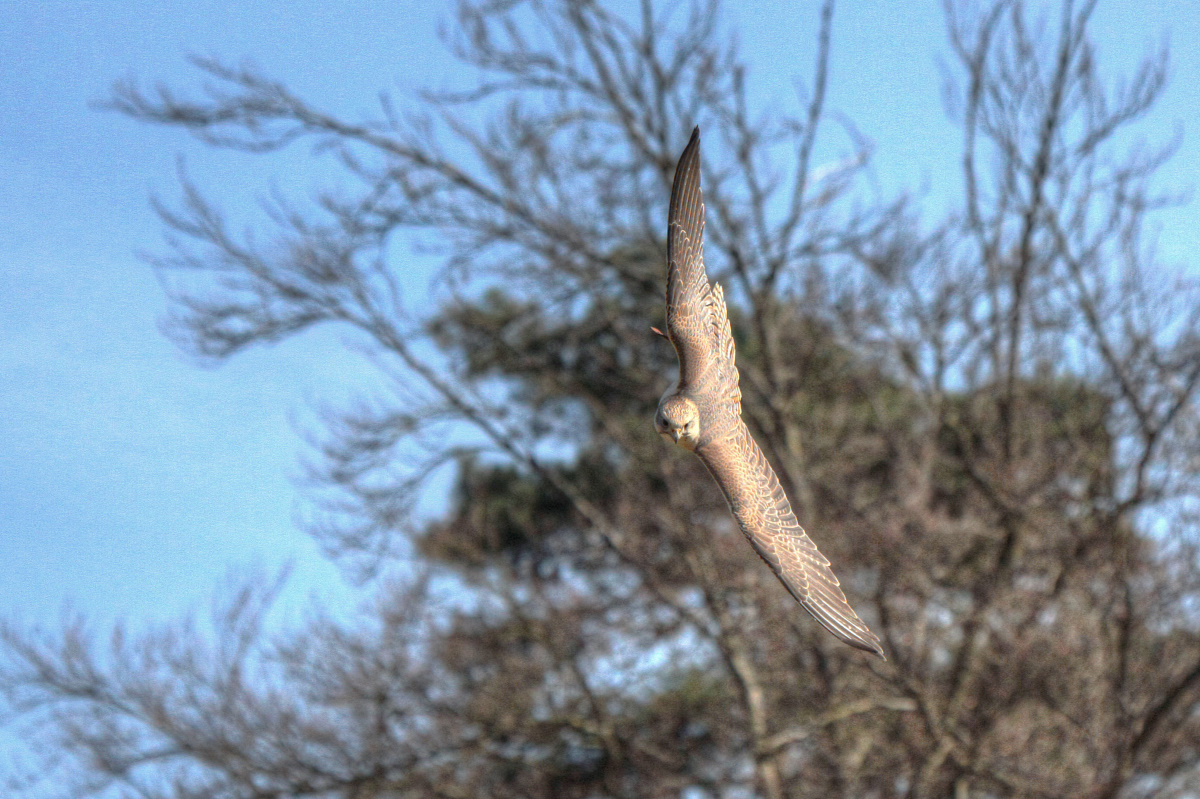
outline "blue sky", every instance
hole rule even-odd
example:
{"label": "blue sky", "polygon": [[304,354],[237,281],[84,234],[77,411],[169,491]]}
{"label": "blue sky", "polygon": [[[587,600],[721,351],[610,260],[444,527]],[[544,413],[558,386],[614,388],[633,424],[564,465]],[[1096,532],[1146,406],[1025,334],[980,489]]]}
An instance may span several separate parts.
{"label": "blue sky", "polygon": [[[97,620],[167,620],[193,607],[203,610],[228,570],[295,564],[284,606],[298,609],[310,595],[347,608],[357,597],[293,522],[304,501],[294,482],[305,446],[296,428],[317,402],[343,399],[371,384],[371,370],[331,331],[316,331],[274,348],[253,350],[216,369],[200,369],[177,352],[156,327],[166,305],[150,268],[134,253],[161,250],[161,228],[146,199],[175,199],[177,157],[216,204],[249,221],[273,184],[297,198],[328,180],[302,148],[274,160],[206,150],[178,131],[153,128],[90,107],[121,76],[193,89],[200,77],[184,58],[189,52],[234,61],[247,57],[317,104],[350,117],[371,115],[380,89],[392,89],[400,102],[415,88],[468,80],[436,39],[438,21],[450,21],[450,5],[418,2],[116,2],[0,0],[0,369],[0,561],[0,617],[53,626],[66,606]],[[876,143],[876,178],[885,189],[926,186],[933,213],[958,196],[957,133],[941,109],[939,59],[948,63],[940,3],[845,2],[836,18],[829,106],[844,112]],[[1200,173],[1200,49],[1191,45],[1200,24],[1200,4],[1125,2],[1101,3],[1094,31],[1107,72],[1127,68],[1171,32],[1173,79],[1149,132],[1164,137],[1181,124],[1185,147],[1163,176],[1163,185],[1187,189]],[[793,80],[810,75],[816,3],[797,3],[785,13],[751,2],[728,10],[760,100],[794,103]],[[1161,253],[1168,262],[1185,263],[1200,243],[1195,204],[1164,217]],[[411,291],[424,291],[433,263],[400,253],[414,263]]]}
{"label": "blue sky", "polygon": [[297,454],[304,448],[293,423],[320,400],[338,400],[367,371],[333,334],[319,332],[270,350],[255,350],[217,369],[200,369],[177,352],[156,328],[166,306],[152,270],[134,252],[161,249],[161,228],[146,200],[152,193],[173,201],[177,156],[219,204],[248,219],[272,184],[301,195],[315,184],[303,150],[268,163],[240,155],[207,151],[177,131],[155,129],[88,107],[125,75],[191,88],[198,82],[187,53],[253,59],[306,94],[349,115],[368,112],[380,87],[415,87],[416,63],[425,77],[450,63],[432,46],[437,15],[418,4],[381,4],[294,2],[270,8],[211,3],[3,3],[0,7],[8,43],[0,57],[0,373],[0,556],[10,567],[0,586],[0,607],[8,617],[53,624],[66,603],[96,618],[167,618],[206,600],[226,569],[256,563],[271,570],[286,559],[296,562],[292,594],[341,589],[337,574],[295,528]]}

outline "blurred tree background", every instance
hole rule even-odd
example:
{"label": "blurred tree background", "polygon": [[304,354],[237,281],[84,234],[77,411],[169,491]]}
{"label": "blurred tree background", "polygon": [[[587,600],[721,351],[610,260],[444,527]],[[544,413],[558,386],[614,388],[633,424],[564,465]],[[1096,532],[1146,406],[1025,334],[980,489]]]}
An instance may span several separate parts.
{"label": "blurred tree background", "polygon": [[[174,308],[167,330],[188,353],[216,361],[326,322],[355,330],[390,390],[327,415],[307,473],[318,509],[306,525],[353,579],[379,578],[377,600],[351,621],[317,615],[287,632],[263,627],[277,585],[261,580],[230,593],[208,632],[189,625],[100,636],[79,621],[51,634],[4,626],[0,680],[7,715],[39,739],[46,767],[25,786],[32,795],[54,774],[76,796],[241,797],[1189,797],[1200,791],[1200,578],[1196,526],[1200,293],[1153,261],[1152,212],[1175,200],[1151,185],[1173,143],[1156,148],[1135,135],[1166,81],[1165,50],[1119,80],[1103,72],[1087,35],[1094,4],[948,3],[947,109],[961,130],[962,207],[932,223],[914,198],[871,191],[869,143],[825,105],[829,55],[836,42],[832,1],[819,8],[819,37],[800,48],[815,65],[796,112],[749,107],[746,67],[714,4],[642,4],[625,16],[592,2],[460,2],[447,41],[480,81],[471,92],[426,94],[411,108],[383,99],[378,117],[351,122],[325,113],[260,72],[200,59],[209,81],[199,96],[118,83],[109,104],[138,120],[182,128],[216,147],[263,153],[306,141],[339,160],[345,181],[307,206],[274,204],[269,227],[239,235],[185,178],[181,203],[160,208],[171,246],[156,262]],[[676,365],[672,347],[648,331],[662,322],[666,204],[675,161],[695,124],[704,132],[708,271],[727,288],[741,368],[744,414],[855,607],[885,643],[886,664],[841,645],[804,614],[747,546],[703,466],[654,435],[651,414]],[[395,239],[416,233],[447,254],[434,303],[418,307],[405,294]],[[449,469],[455,482],[447,513],[431,521],[414,512],[423,491]]]}

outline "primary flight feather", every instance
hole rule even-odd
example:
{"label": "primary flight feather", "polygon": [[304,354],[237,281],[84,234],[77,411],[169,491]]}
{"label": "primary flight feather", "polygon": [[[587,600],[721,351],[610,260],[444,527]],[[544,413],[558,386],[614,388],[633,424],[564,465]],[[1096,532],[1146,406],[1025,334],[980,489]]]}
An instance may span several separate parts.
{"label": "primary flight feather", "polygon": [[677,351],[680,366],[678,383],[667,390],[659,404],[655,419],[656,430],[665,438],[697,454],[720,487],[739,526],[757,553],[765,560],[795,599],[824,627],[847,644],[884,657],[880,642],[851,608],[829,563],[798,523],[777,476],[741,419],[741,398],[735,348],[721,287],[708,280],[703,261],[704,206],[699,167],[699,131],[696,127],[681,156],[675,174],[668,214],[668,259],[666,301],[667,335]]}

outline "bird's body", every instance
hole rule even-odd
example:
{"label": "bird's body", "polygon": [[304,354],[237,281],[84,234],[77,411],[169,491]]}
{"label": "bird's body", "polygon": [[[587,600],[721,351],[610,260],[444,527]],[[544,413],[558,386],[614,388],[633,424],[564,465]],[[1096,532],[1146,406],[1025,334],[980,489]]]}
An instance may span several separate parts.
{"label": "bird's body", "polygon": [[745,536],[800,604],[830,632],[852,646],[884,656],[879,641],[849,606],[829,563],[800,526],[776,474],[741,418],[741,397],[734,342],[721,286],[709,282],[703,263],[704,208],[699,173],[699,133],[697,128],[682,154],[674,178],[668,218],[667,335],[676,349],[680,364],[679,382],[664,394],[655,417],[656,430],[668,440],[696,453],[716,480]]}

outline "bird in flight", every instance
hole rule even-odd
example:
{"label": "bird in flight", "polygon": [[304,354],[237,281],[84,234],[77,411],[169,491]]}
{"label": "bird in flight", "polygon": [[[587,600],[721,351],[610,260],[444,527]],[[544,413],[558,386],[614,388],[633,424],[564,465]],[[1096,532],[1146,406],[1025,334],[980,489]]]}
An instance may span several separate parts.
{"label": "bird in flight", "polygon": [[741,419],[741,397],[734,345],[721,285],[710,283],[703,262],[704,203],[700,183],[699,128],[695,128],[681,156],[674,177],[668,216],[666,334],[675,348],[680,365],[678,383],[665,391],[655,415],[655,429],[666,439],[698,455],[722,491],[735,518],[749,542],[801,606],[834,635],[851,646],[885,657],[880,643],[848,603],[828,562],[799,524],[777,476]]}

